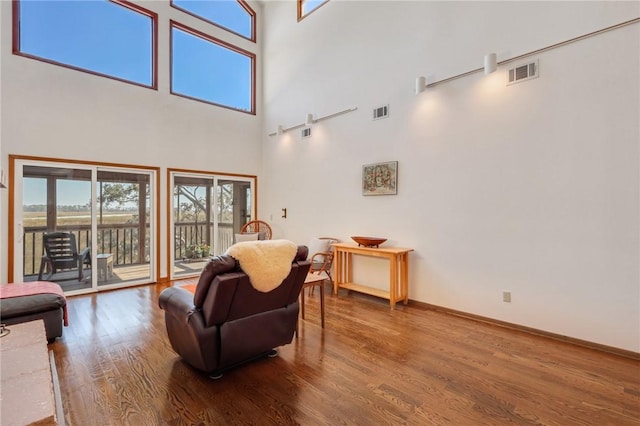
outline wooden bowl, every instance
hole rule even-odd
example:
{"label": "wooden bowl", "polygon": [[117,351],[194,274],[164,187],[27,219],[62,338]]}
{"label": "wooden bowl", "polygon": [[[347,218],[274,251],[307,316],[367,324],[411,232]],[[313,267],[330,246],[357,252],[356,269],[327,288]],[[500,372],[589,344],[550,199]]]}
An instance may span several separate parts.
{"label": "wooden bowl", "polygon": [[354,236],[350,237],[360,246],[369,247],[377,247],[381,244],[388,240],[385,238]]}

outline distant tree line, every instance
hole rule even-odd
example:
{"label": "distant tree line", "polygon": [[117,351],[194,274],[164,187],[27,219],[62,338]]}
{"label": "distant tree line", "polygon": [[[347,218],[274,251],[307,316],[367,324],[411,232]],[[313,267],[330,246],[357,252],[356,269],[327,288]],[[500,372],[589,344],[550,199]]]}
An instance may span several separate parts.
{"label": "distant tree line", "polygon": [[[90,211],[90,207],[87,203],[86,205],[58,205],[57,208],[58,211],[67,212],[81,212]],[[32,205],[23,205],[23,212],[47,212],[47,204],[34,204]]]}
{"label": "distant tree line", "polygon": [[[84,205],[57,205],[57,212],[89,212],[91,211],[89,203]],[[47,204],[34,204],[32,205],[23,205],[23,212],[47,212]],[[126,212],[133,211],[137,211],[136,207],[123,207],[117,206],[115,207],[109,207],[107,211],[122,211]]]}
{"label": "distant tree line", "polygon": [[[102,187],[102,194],[98,198],[98,203],[103,203],[103,208],[109,211],[137,211],[137,207],[131,204],[137,204],[139,196],[137,184],[104,183]],[[91,204],[89,200],[85,205],[57,205],[57,211],[62,212],[87,212],[91,211]],[[46,204],[23,205],[23,212],[46,212],[48,208]]]}

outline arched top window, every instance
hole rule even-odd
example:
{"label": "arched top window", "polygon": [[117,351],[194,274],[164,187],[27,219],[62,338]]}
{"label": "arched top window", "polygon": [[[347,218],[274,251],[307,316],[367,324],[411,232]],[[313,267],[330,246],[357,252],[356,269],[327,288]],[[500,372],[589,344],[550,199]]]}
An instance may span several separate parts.
{"label": "arched top window", "polygon": [[175,8],[217,26],[255,42],[256,38],[255,20],[256,12],[243,0],[226,0],[222,1],[200,0],[171,0],[171,5]]}
{"label": "arched top window", "polygon": [[156,65],[157,15],[149,11],[124,0],[78,1],[30,1],[21,0],[13,2],[13,53],[23,56],[119,80],[153,88],[157,88]]}
{"label": "arched top window", "polygon": [[297,15],[298,21],[302,20],[305,17],[312,12],[316,10],[321,6],[327,3],[330,0],[297,0]]}

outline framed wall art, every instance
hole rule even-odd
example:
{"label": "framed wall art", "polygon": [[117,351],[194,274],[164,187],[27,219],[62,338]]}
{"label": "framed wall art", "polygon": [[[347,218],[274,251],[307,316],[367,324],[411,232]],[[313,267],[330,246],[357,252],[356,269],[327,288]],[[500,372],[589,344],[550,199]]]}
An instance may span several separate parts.
{"label": "framed wall art", "polygon": [[397,194],[397,181],[398,161],[392,161],[390,162],[386,162],[363,165],[362,172],[362,190],[364,196],[375,195],[393,195]]}

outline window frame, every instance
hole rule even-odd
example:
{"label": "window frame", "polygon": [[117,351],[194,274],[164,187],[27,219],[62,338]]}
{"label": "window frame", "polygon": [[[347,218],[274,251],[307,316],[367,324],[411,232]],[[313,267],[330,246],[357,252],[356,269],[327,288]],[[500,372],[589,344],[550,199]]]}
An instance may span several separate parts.
{"label": "window frame", "polygon": [[[224,41],[208,34],[204,33],[172,19],[169,22],[169,54],[170,58],[169,71],[169,90],[170,94],[192,100],[228,109],[253,115],[256,115],[256,54]],[[173,88],[173,29],[175,28],[189,34],[247,57],[251,60],[251,67],[250,110],[246,110],[239,108],[214,102],[175,92]]]}
{"label": "window frame", "polygon": [[300,21],[319,9],[323,6],[329,2],[329,0],[325,0],[321,3],[317,5],[314,9],[306,13],[303,13],[303,5],[305,1],[306,0],[298,0],[296,1],[297,5],[297,21],[300,22]]}
{"label": "window frame", "polygon": [[252,36],[248,37],[230,29],[221,24],[215,22],[193,12],[174,4],[174,0],[170,0],[170,4],[173,8],[182,12],[186,14],[194,17],[207,23],[250,41],[256,43],[256,13],[245,0],[236,0],[245,10],[249,15],[251,19],[251,35]]}
{"label": "window frame", "polygon": [[20,4],[22,0],[12,0],[12,54],[30,59],[36,60],[54,65],[94,75],[107,78],[134,85],[155,90],[158,90],[158,17],[157,13],[146,9],[127,0],[107,0],[110,2],[128,9],[133,12],[143,15],[151,19],[151,68],[151,83],[150,85],[88,69],[32,54],[24,52],[20,50]]}

